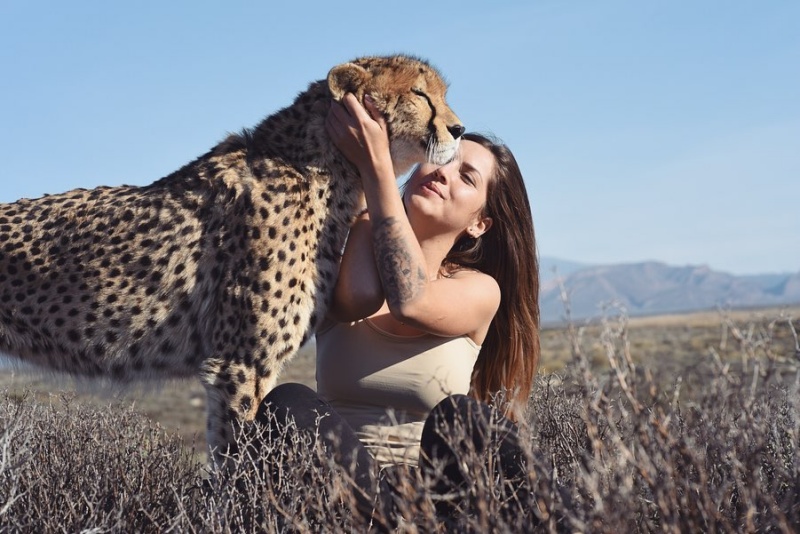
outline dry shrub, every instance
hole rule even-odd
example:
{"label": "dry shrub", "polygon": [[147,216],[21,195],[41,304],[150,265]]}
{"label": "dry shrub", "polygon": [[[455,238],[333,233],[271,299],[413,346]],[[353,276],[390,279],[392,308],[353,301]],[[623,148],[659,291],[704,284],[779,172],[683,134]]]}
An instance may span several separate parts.
{"label": "dry shrub", "polygon": [[[300,433],[289,432],[290,445],[271,443],[255,425],[237,439],[241,454],[231,458],[224,468],[208,468],[197,464],[193,452],[182,447],[180,440],[169,436],[147,420],[130,411],[105,412],[64,398],[59,406],[43,405],[6,394],[0,401],[0,531],[5,532],[319,532],[357,532],[395,530],[406,532],[430,532],[454,529],[475,532],[518,530],[508,525],[520,519],[508,513],[510,499],[516,498],[516,492],[508,492],[508,483],[487,467],[474,469],[475,483],[460,494],[443,496],[465,502],[464,514],[445,519],[434,517],[434,497],[428,489],[441,471],[438,465],[431,474],[415,470],[390,470],[383,475],[394,490],[382,501],[390,504],[384,508],[378,505],[372,517],[360,515],[348,466],[338,466],[318,445]],[[467,466],[487,463],[470,450],[463,459]],[[398,525],[397,514],[405,518]]]}
{"label": "dry shrub", "polygon": [[56,405],[38,404],[7,394],[0,397],[0,446],[4,454],[0,468],[0,531],[6,532],[157,531],[170,524],[176,510],[198,490],[196,468],[192,453],[176,438],[167,437],[158,427],[129,410],[107,413],[74,402],[63,396]]}
{"label": "dry shrub", "polygon": [[[458,424],[452,431],[464,448],[463,463],[474,477],[474,483],[456,493],[441,495],[430,490],[442,476],[442,465],[435,463],[430,472],[402,467],[386,470],[379,474],[386,484],[375,481],[377,500],[359,501],[353,477],[354,465],[341,465],[326,453],[315,438],[294,430],[291,425],[282,427],[282,434],[275,443],[266,438],[264,429],[252,424],[237,440],[243,454],[230,458],[227,466],[211,471],[205,510],[200,517],[203,528],[215,532],[365,532],[369,531],[428,532],[502,532],[528,530],[537,518],[527,513],[532,504],[524,490],[519,486],[530,487],[529,481],[517,481],[513,488],[492,465],[497,455],[495,450],[477,452],[463,437],[469,432]],[[460,509],[452,517],[437,517],[434,512],[435,502],[440,499],[452,499]]]}
{"label": "dry shrub", "polygon": [[[65,401],[59,409],[6,395],[0,402],[0,531],[17,532],[357,532],[393,529],[404,532],[793,532],[800,523],[800,380],[795,353],[783,353],[768,341],[772,331],[728,325],[725,343],[737,342],[742,358],[725,361],[713,350],[701,355],[684,377],[656,377],[630,355],[626,317],[622,314],[604,321],[599,340],[609,363],[602,374],[591,367],[577,328],[566,329],[574,359],[561,375],[539,376],[531,403],[531,418],[522,435],[529,467],[526,480],[507,482],[492,468],[497,456],[466,453],[462,463],[475,482],[456,494],[441,497],[430,490],[442,472],[439,465],[427,473],[397,469],[383,474],[393,490],[391,511],[379,506],[371,519],[360,516],[347,466],[339,467],[313,441],[292,433],[291,444],[273,445],[252,426],[239,439],[240,456],[231,459],[224,471],[201,467],[178,441],[129,411],[107,413]],[[434,504],[442,497],[461,504],[457,514],[436,518]],[[778,318],[777,324],[797,335],[792,318]],[[689,397],[681,387],[690,380],[700,385]],[[457,441],[469,432],[455,427],[452,434]],[[391,520],[395,513],[403,517],[399,524]]]}
{"label": "dry shrub", "polygon": [[191,525],[201,525],[200,531],[221,532],[307,532],[358,531],[366,528],[358,515],[353,513],[355,501],[343,471],[332,462],[310,436],[296,432],[290,427],[283,428],[286,438],[275,443],[266,438],[266,429],[252,424],[236,438],[242,454],[226,456],[226,463],[222,466],[212,466],[208,475],[207,493],[197,522],[193,521]]}
{"label": "dry shrub", "polygon": [[[648,369],[637,367],[629,351],[625,313],[605,319],[600,337],[610,368],[605,375],[591,373],[577,328],[566,329],[571,334],[574,360],[565,377],[541,377],[532,405],[534,446],[539,471],[537,495],[552,516],[547,529],[591,532],[794,532],[800,524],[800,455],[797,448],[800,435],[800,375],[794,350],[781,354],[762,336],[738,336],[741,361],[725,364],[712,349],[691,368],[691,379],[702,384],[691,399],[680,396],[682,377],[673,377],[674,388],[664,391]],[[792,319],[781,318],[781,322],[795,334]]]}

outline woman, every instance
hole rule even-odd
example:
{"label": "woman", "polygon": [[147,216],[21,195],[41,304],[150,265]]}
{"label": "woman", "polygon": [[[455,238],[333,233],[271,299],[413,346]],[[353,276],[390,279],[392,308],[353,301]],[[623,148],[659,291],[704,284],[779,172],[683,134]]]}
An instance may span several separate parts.
{"label": "woman", "polygon": [[[297,429],[314,432],[343,466],[354,465],[354,482],[362,491],[364,509],[373,497],[376,469],[402,463],[444,471],[433,490],[442,495],[456,494],[469,483],[460,456],[469,448],[480,453],[493,446],[499,450],[501,475],[512,480],[526,473],[516,425],[523,417],[539,357],[538,266],[530,208],[519,168],[508,148],[476,134],[463,135],[457,159],[443,166],[420,164],[399,195],[390,157],[386,124],[367,96],[364,109],[353,95],[346,95],[341,104],[333,102],[326,127],[334,142],[361,173],[367,207],[353,225],[342,258],[328,323],[317,332],[317,392],[294,383],[276,387],[262,403],[258,419],[265,423],[294,419]],[[460,426],[472,439],[453,444],[452,427]],[[450,514],[459,503],[442,499],[437,505],[438,513]]]}

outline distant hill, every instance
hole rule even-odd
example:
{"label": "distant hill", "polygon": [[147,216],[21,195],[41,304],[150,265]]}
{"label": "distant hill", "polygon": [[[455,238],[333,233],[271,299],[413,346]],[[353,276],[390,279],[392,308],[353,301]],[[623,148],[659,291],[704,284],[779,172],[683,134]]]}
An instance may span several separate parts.
{"label": "distant hill", "polygon": [[[706,266],[674,266],[652,261],[639,263],[584,267],[565,272],[559,267],[558,272],[569,295],[573,318],[588,318],[602,314],[602,306],[614,302],[623,306],[630,315],[651,315],[712,309],[719,306],[734,308],[765,306],[800,303],[800,273],[772,274],[739,276],[712,270]],[[557,280],[543,271],[540,301],[543,324],[563,321],[564,309],[560,296]]]}
{"label": "distant hill", "polygon": [[539,258],[540,264],[540,275],[542,280],[548,280],[554,278],[555,273],[562,277],[577,271],[591,267],[591,265],[564,259],[552,257],[543,256]]}

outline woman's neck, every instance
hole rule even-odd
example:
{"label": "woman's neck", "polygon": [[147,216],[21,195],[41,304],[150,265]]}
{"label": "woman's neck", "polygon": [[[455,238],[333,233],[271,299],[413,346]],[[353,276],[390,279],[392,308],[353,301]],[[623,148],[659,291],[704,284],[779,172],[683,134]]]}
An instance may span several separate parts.
{"label": "woman's neck", "polygon": [[409,222],[425,259],[426,267],[426,271],[430,280],[436,279],[440,272],[443,261],[454,245],[458,237],[449,232],[435,231],[433,227],[428,221],[416,219],[409,213]]}
{"label": "woman's neck", "polygon": [[419,244],[425,258],[427,273],[430,281],[437,278],[441,270],[442,263],[453,245],[453,240],[449,237],[440,235],[421,239]]}

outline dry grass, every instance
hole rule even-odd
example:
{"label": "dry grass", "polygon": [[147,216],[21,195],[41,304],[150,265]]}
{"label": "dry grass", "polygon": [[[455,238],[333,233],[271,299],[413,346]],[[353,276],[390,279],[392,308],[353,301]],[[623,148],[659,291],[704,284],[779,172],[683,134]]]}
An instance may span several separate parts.
{"label": "dry grass", "polygon": [[[475,464],[475,484],[460,497],[470,506],[446,525],[432,513],[432,494],[426,489],[436,473],[410,475],[396,481],[403,489],[397,503],[407,521],[399,526],[401,531],[529,532],[793,532],[800,523],[800,382],[797,309],[735,315],[632,320],[613,315],[594,323],[543,332],[546,355],[560,342],[560,356],[546,358],[544,365],[555,371],[540,375],[532,399],[530,425],[525,434],[531,469],[526,480],[518,482],[527,515],[506,512],[513,507],[499,481]],[[209,473],[174,433],[167,433],[127,408],[109,409],[52,397],[46,402],[11,392],[0,398],[0,532],[108,531],[247,532],[321,532],[362,531],[370,527],[355,513],[347,475],[306,442],[275,451],[257,439],[249,450],[255,451],[226,474]],[[280,465],[281,477],[267,476],[266,465]],[[387,520],[379,514],[372,528]]]}
{"label": "dry grass", "polygon": [[[206,448],[205,431],[205,392],[198,380],[168,381],[161,383],[134,385],[121,390],[84,382],[77,382],[66,376],[52,375],[26,369],[0,369],[0,389],[16,395],[24,395],[34,401],[59,407],[59,398],[65,393],[80,402],[94,407],[99,410],[122,410],[129,409],[161,425],[172,433],[181,437],[186,445],[194,448],[204,457]],[[312,347],[304,347],[282,373],[279,382],[299,382],[315,388],[315,354]]]}

